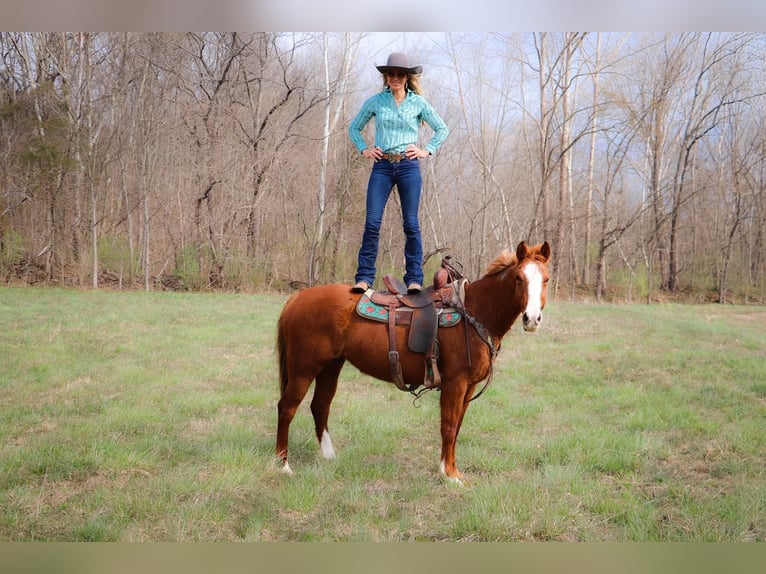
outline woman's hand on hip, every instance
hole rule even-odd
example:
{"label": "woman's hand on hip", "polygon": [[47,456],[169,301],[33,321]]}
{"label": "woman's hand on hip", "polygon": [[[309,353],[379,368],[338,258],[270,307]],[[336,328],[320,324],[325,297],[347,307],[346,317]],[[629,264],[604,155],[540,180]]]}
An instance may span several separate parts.
{"label": "woman's hand on hip", "polygon": [[362,156],[367,159],[371,159],[377,161],[381,159],[383,155],[383,153],[381,149],[377,147],[372,148],[367,148],[362,151]]}
{"label": "woman's hand on hip", "polygon": [[412,160],[417,159],[421,159],[425,158],[429,156],[429,152],[426,150],[417,147],[413,145],[409,147],[405,150],[405,154],[408,159]]}

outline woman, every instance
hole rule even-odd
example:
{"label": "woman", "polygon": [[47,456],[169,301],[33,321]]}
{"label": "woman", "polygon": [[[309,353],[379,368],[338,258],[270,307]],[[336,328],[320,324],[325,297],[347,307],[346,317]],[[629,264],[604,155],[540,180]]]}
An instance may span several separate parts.
{"label": "woman", "polygon": [[[365,101],[360,111],[349,127],[349,136],[363,157],[374,161],[368,184],[364,234],[358,256],[358,264],[353,291],[361,294],[374,284],[380,229],[386,204],[395,184],[401,201],[405,238],[405,273],[403,279],[410,293],[421,291],[423,280],[422,260],[423,252],[418,215],[422,183],[419,161],[438,151],[449,132],[444,122],[421,94],[419,82],[422,66],[410,66],[408,57],[401,53],[391,53],[385,66],[376,66],[383,76],[384,90]],[[423,149],[417,146],[419,128],[425,121],[435,132]],[[374,146],[368,147],[361,132],[373,116],[375,120]]]}

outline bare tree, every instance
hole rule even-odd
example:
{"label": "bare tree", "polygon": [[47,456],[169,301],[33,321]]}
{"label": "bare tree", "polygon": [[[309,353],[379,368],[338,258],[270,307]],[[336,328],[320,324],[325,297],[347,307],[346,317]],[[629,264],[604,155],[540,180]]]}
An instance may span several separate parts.
{"label": "bare tree", "polygon": [[250,150],[252,162],[251,200],[247,216],[247,253],[252,256],[255,252],[258,219],[256,215],[258,204],[262,197],[266,176],[274,165],[284,147],[297,135],[295,130],[300,120],[323,101],[324,97],[317,88],[309,85],[309,79],[296,64],[297,52],[304,41],[296,39],[286,48],[279,35],[264,34],[258,36],[251,44],[253,48],[250,61],[256,64],[252,70],[242,70],[252,121],[248,124],[240,123],[241,135]]}
{"label": "bare tree", "polygon": [[594,185],[596,150],[599,116],[599,85],[601,62],[601,34],[596,32],[596,41],[593,70],[591,75],[592,83],[592,98],[594,109],[591,119],[591,130],[588,160],[587,191],[585,208],[584,237],[583,241],[584,249],[584,258],[582,268],[581,282],[586,285],[590,283],[592,227],[592,218]]}
{"label": "bare tree", "polygon": [[[370,66],[355,74],[353,60],[367,61],[367,35],[283,33],[38,33],[0,32],[0,271],[4,278],[99,286],[116,268],[120,279],[143,275],[143,288],[259,289],[320,282],[350,273],[354,266],[368,169],[351,150],[343,126],[358,107],[356,90],[378,80]],[[555,280],[574,289],[579,281],[603,298],[624,287],[647,286],[647,301],[657,287],[680,296],[689,290],[724,302],[766,298],[766,164],[764,157],[764,35],[723,33],[663,34],[412,34],[397,36],[385,46],[428,56],[428,77],[424,87],[452,130],[448,145],[425,165],[424,206],[430,252],[449,246],[471,275],[481,274],[489,256],[519,239],[547,238],[556,244]],[[381,245],[381,268],[398,266],[401,249],[395,198]]]}
{"label": "bare tree", "polygon": [[[458,157],[463,152],[468,152],[469,156],[461,159],[477,176],[467,180],[463,194],[474,199],[472,203],[464,202],[464,208],[471,222],[469,237],[469,257],[472,273],[479,274],[485,266],[489,255],[488,240],[492,234],[497,244],[505,246],[512,245],[514,241],[514,224],[508,201],[508,184],[503,182],[501,174],[508,170],[510,163],[510,137],[512,133],[513,111],[518,102],[508,95],[513,92],[512,77],[509,73],[497,74],[497,65],[510,67],[511,61],[483,65],[481,56],[484,46],[473,36],[460,37],[454,34],[447,34],[445,50],[455,72],[457,104],[460,115],[460,125],[467,141],[465,146],[454,146],[458,151]],[[482,40],[487,43],[504,45],[511,40],[499,36]],[[472,63],[470,69],[464,66],[463,61]],[[474,250],[474,243],[477,239],[479,244]]]}
{"label": "bare tree", "polygon": [[[593,131],[594,125],[591,120],[596,108],[596,102],[580,106],[572,105],[575,100],[582,78],[592,73],[585,66],[586,59],[579,56],[584,48],[585,33],[566,33],[558,36],[542,33],[534,35],[534,61],[527,64],[537,74],[539,114],[534,119],[537,130],[538,152],[533,162],[539,167],[538,190],[535,200],[535,214],[527,235],[532,235],[539,224],[538,217],[542,218],[541,228],[544,236],[553,238],[554,244],[561,246],[554,259],[553,272],[556,287],[561,278],[562,262],[568,262],[568,280],[573,287],[577,280],[576,230],[571,175],[571,162],[575,148],[579,142]],[[558,193],[556,198],[552,197],[553,178],[558,174]]]}
{"label": "bare tree", "polygon": [[[308,256],[308,271],[307,275],[309,286],[317,280],[318,253],[320,244],[324,236],[327,187],[327,177],[329,162],[330,139],[337,128],[342,116],[351,66],[358,49],[359,39],[354,39],[350,33],[343,34],[339,68],[335,79],[331,79],[330,50],[328,34],[323,32],[322,39],[323,66],[324,76],[324,113],[323,134],[320,155],[321,162],[318,192],[318,201],[315,231],[309,245]],[[335,111],[331,110],[335,104]]]}

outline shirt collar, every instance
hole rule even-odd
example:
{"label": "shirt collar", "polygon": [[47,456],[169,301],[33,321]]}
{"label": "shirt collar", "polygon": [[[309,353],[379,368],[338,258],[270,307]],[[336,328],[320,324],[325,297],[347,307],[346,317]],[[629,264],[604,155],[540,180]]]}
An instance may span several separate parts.
{"label": "shirt collar", "polygon": [[[415,94],[411,89],[407,88],[406,90],[405,99],[411,95],[411,94]],[[384,89],[384,93],[391,94],[393,98],[393,95],[391,90],[387,85]]]}

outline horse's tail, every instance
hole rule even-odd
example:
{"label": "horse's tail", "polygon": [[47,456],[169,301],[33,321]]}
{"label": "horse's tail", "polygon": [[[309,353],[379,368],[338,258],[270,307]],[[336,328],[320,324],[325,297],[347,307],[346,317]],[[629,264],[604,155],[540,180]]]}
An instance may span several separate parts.
{"label": "horse's tail", "polygon": [[279,381],[280,397],[283,395],[288,383],[287,355],[286,348],[286,339],[284,322],[287,306],[286,304],[278,320],[277,333],[277,353],[278,361]]}

